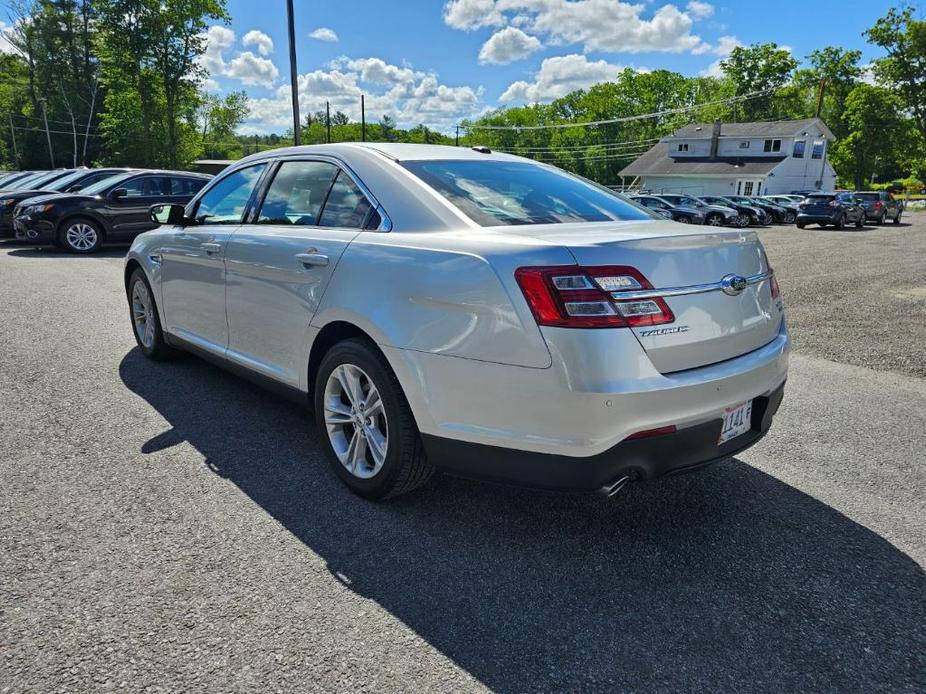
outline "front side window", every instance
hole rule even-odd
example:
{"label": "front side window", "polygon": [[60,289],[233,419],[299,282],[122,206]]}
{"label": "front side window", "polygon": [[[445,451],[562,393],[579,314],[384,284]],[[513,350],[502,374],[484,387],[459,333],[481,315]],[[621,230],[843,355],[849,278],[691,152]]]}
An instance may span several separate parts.
{"label": "front side window", "polygon": [[348,175],[341,170],[330,190],[319,221],[319,226],[350,228],[361,228],[372,206],[365,196]]}
{"label": "front side window", "polygon": [[339,168],[326,162],[304,161],[288,161],[281,164],[268,190],[262,205],[258,219],[258,224],[297,225],[317,225],[320,213]]}
{"label": "front side window", "polygon": [[248,203],[266,164],[257,164],[234,172],[223,178],[204,194],[197,204],[195,215],[196,223],[207,225],[216,224],[236,224],[241,222]]}
{"label": "front side window", "polygon": [[533,163],[492,160],[424,160],[402,162],[404,167],[444,197],[468,217],[482,226],[542,224],[578,222],[602,222],[620,220],[649,220],[650,216],[626,202],[613,193],[562,171]]}

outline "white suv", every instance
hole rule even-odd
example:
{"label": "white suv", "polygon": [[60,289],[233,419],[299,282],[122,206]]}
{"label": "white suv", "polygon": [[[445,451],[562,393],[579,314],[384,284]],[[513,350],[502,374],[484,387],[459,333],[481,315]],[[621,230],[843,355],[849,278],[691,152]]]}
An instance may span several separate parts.
{"label": "white suv", "polygon": [[659,219],[602,187],[547,165],[484,149],[398,144],[338,144],[275,150],[243,159],[215,178],[186,208],[167,205],[151,209],[163,226],[136,238],[126,258],[125,281],[136,338],[145,355],[160,359],[176,349],[189,350],[310,401],[334,470],[354,492],[373,499],[407,492],[427,480],[433,470],[542,487],[615,491],[629,480],[654,478],[727,457],[753,444],[767,431],[782,398],[790,345],[776,279],[754,232],[687,226]]}

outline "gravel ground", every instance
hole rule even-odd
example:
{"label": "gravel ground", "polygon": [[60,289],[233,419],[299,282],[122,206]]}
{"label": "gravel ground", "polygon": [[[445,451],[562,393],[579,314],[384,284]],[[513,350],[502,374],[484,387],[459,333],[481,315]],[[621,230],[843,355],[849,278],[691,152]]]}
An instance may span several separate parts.
{"label": "gravel ground", "polygon": [[[923,691],[926,686],[926,474],[921,464],[926,440],[926,379],[921,378],[924,321],[905,323],[909,337],[879,348],[883,323],[895,330],[915,303],[894,297],[870,316],[874,298],[923,289],[913,255],[922,255],[925,224],[858,233],[762,231],[780,278],[798,343],[785,400],[769,436],[738,458],[695,474],[630,487],[612,501],[581,495],[542,493],[441,478],[416,494],[377,506],[354,498],[331,475],[301,409],[193,358],[167,363],[148,363],[133,345],[121,285],[121,251],[83,258],[9,247],[0,254],[0,691],[495,690],[776,691]],[[808,272],[833,279],[843,306],[830,291],[818,302]],[[853,327],[815,336],[819,319],[843,314]],[[867,281],[844,280],[860,267]]]}
{"label": "gravel ground", "polygon": [[778,274],[796,347],[799,351],[846,363],[926,377],[926,340],[924,336],[926,321],[926,212],[908,213],[900,225],[870,226],[861,231],[838,231],[816,227],[799,230],[795,227],[771,227],[760,232],[771,262]]}

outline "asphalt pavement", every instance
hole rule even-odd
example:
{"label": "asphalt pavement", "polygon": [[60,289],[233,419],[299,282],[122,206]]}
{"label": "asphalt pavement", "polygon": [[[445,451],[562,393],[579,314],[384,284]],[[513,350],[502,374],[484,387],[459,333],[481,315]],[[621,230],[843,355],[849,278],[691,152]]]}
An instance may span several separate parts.
{"label": "asphalt pavement", "polygon": [[[100,691],[491,690],[506,692],[566,690],[677,691],[923,691],[926,686],[926,471],[926,379],[916,376],[916,347],[872,368],[824,356],[804,332],[814,328],[794,290],[800,327],[784,403],[769,436],[742,456],[697,473],[629,487],[615,498],[521,490],[440,477],[418,493],[379,505],[351,496],[329,470],[303,409],[194,358],[149,363],[134,346],[121,281],[123,248],[88,258],[7,246],[0,248],[0,691]],[[769,253],[782,277],[807,260],[791,237],[776,241],[782,230],[769,232]],[[835,253],[817,256],[823,272],[844,272],[825,265]],[[926,341],[922,322],[909,339]],[[926,237],[926,223],[907,232]]]}

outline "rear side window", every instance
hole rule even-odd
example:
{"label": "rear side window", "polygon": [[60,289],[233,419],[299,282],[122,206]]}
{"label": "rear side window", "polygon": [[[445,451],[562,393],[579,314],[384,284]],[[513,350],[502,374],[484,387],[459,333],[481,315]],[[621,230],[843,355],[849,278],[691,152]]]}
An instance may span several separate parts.
{"label": "rear side window", "polygon": [[205,179],[176,177],[170,177],[169,182],[170,190],[169,194],[173,196],[190,196],[194,195],[202,189],[207,181]]}
{"label": "rear side window", "polygon": [[350,228],[361,228],[372,206],[363,193],[344,172],[340,171],[330,191],[319,221],[319,226]]}
{"label": "rear side window", "polygon": [[126,197],[154,197],[163,195],[167,187],[166,178],[161,176],[143,176],[127,181],[119,187],[125,188],[127,192]]}
{"label": "rear side window", "polygon": [[240,223],[252,194],[266,165],[260,164],[238,170],[224,177],[205,193],[198,203],[195,214],[196,221],[201,224],[235,224]]}
{"label": "rear side window", "polygon": [[319,214],[338,172],[337,167],[329,163],[308,161],[289,161],[281,164],[265,196],[257,222],[261,224],[294,225],[318,225]]}
{"label": "rear side window", "polygon": [[543,224],[578,222],[601,222],[617,220],[649,220],[650,216],[619,198],[616,194],[554,168],[525,162],[492,160],[428,160],[403,162],[403,166],[444,197],[473,221],[484,226]]}

